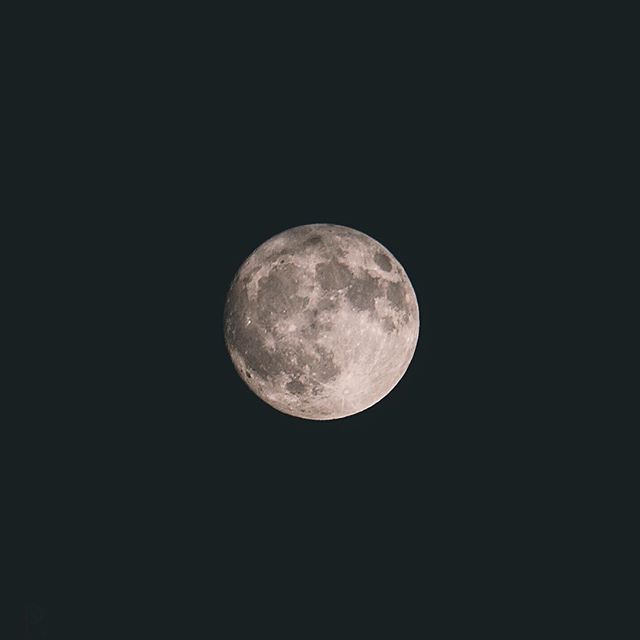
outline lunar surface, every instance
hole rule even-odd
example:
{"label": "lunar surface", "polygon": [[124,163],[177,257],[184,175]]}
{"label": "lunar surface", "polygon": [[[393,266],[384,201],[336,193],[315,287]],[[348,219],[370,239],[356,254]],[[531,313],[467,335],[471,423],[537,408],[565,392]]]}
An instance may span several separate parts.
{"label": "lunar surface", "polygon": [[224,314],[225,341],[235,368],[252,391],[269,405],[286,414],[314,420],[329,420],[345,417],[367,409],[387,395],[404,375],[414,354],[419,334],[419,311],[415,292],[402,266],[387,249],[366,234],[347,227],[330,224],[311,224],[290,229],[268,240],[252,253],[235,275],[228,294]]}

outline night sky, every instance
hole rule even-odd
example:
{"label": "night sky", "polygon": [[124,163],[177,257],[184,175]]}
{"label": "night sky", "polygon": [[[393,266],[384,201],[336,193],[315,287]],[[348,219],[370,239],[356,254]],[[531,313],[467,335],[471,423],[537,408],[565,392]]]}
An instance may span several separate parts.
{"label": "night sky", "polygon": [[[49,637],[124,637],[255,638],[293,633],[293,637],[363,637],[365,622],[388,638],[424,637],[441,623],[451,630],[480,614],[497,583],[504,599],[520,564],[521,532],[532,526],[524,508],[534,484],[530,474],[546,431],[532,429],[532,406],[521,401],[523,349],[535,348],[536,336],[517,327],[529,276],[519,268],[539,218],[533,169],[544,148],[544,127],[531,118],[528,80],[532,61],[516,48],[517,36],[479,33],[475,16],[281,16],[277,33],[249,9],[244,17],[132,16],[114,22],[118,32],[93,28],[74,30],[73,40],[53,39],[48,55],[23,54],[32,75],[27,145],[33,165],[25,184],[25,227],[17,236],[25,253],[15,269],[24,291],[23,353],[15,375],[20,385],[15,451],[18,516],[16,615],[22,626],[27,604],[47,611]],[[314,423],[279,413],[253,395],[234,371],[223,342],[222,315],[227,288],[240,264],[261,242],[290,227],[318,221],[354,227],[378,240],[398,258],[412,281],[420,305],[421,331],[413,362],[395,390],[372,408],[343,420]]]}

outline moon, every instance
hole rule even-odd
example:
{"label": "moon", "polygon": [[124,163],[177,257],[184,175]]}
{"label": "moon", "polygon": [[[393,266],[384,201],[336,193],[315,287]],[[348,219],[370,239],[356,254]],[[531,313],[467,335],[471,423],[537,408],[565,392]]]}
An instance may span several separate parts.
{"label": "moon", "polygon": [[333,420],[358,413],[377,403],[393,389],[405,373],[416,349],[420,325],[418,302],[409,278],[400,263],[385,247],[364,233],[348,227],[331,224],[310,224],[289,229],[269,239],[255,250],[240,267],[231,284],[224,309],[224,333],[226,345],[235,368],[248,387],[262,400],[283,413],[311,420]]}

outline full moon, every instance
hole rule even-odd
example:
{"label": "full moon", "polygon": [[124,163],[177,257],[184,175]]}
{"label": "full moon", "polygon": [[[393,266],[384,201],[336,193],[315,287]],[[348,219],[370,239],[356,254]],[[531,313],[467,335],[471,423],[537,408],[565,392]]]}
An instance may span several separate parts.
{"label": "full moon", "polygon": [[269,239],[255,250],[240,267],[230,286],[224,310],[224,335],[229,354],[240,377],[259,398],[283,413],[312,420],[328,420],[346,417],[369,408],[387,395],[405,374],[416,348],[419,331],[419,311],[415,292],[403,267],[387,249],[368,235],[348,227],[331,224],[310,224],[289,229]]}

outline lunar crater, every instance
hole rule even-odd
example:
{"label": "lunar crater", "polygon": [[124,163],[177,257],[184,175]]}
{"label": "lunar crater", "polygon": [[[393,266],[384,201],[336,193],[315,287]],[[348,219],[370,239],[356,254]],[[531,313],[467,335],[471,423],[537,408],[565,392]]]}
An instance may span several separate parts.
{"label": "lunar crater", "polygon": [[374,256],[374,261],[383,271],[387,272],[391,271],[392,267],[391,261],[389,259],[386,255],[378,251]]}

